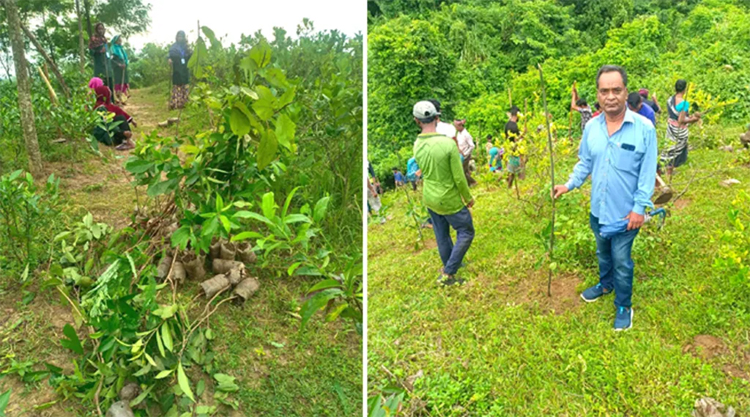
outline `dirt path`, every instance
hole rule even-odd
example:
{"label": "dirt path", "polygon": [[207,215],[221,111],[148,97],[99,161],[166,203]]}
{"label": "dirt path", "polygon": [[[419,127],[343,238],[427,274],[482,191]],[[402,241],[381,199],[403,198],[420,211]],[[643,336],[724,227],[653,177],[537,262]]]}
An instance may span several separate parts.
{"label": "dirt path", "polygon": [[[92,213],[96,221],[105,222],[118,229],[127,226],[135,210],[137,197],[135,189],[131,183],[133,177],[123,168],[130,151],[120,152],[108,147],[100,146],[103,158],[91,157],[80,163],[58,162],[46,163],[46,170],[48,175],[53,173],[60,178],[60,190],[69,205],[68,209],[81,216],[88,212]],[[129,102],[124,108],[138,122],[138,127],[133,129],[136,142],[144,135],[156,128],[159,118],[165,118],[167,113],[166,104],[161,109],[153,102],[157,97],[149,90],[133,90]],[[139,190],[140,203],[144,202],[145,190]]]}

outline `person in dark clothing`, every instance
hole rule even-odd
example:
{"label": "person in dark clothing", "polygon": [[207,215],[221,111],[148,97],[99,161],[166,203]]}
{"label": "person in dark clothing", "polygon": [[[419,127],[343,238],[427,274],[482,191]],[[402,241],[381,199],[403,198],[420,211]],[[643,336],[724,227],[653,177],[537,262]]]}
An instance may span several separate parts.
{"label": "person in dark clothing", "polygon": [[186,36],[184,31],[179,31],[176,36],[176,42],[170,47],[169,54],[169,62],[172,68],[172,92],[169,109],[183,108],[188,99],[189,89],[190,75],[187,64],[192,56],[192,52],[187,42]]}
{"label": "person in dark clothing", "polygon": [[516,106],[512,106],[509,112],[511,117],[504,127],[505,133],[505,138],[512,143],[510,150],[508,161],[508,172],[509,174],[507,179],[508,187],[511,188],[516,177],[521,175],[522,169],[522,163],[521,158],[517,151],[516,143],[524,138],[518,127],[518,116],[520,109]]}
{"label": "person in dark clothing", "polygon": [[115,96],[116,102],[123,104],[124,95],[129,97],[129,80],[128,67],[129,65],[128,56],[125,50],[122,46],[122,39],[120,35],[116,35],[111,42],[111,50],[112,54],[111,65],[113,71],[115,86]]}
{"label": "person in dark clothing", "polygon": [[643,99],[643,103],[647,104],[654,112],[659,113],[661,112],[656,95],[656,93],[652,93],[649,100],[649,89],[641,88],[638,93]]}
{"label": "person in dark clothing", "polygon": [[109,61],[110,55],[110,51],[108,50],[107,39],[105,35],[106,30],[102,22],[95,25],[95,29],[90,39],[88,49],[93,58],[93,62],[94,72],[93,76],[102,79],[108,87],[112,90],[114,89],[114,75]]}
{"label": "person in dark clothing", "polygon": [[[135,146],[132,140],[132,133],[130,128],[130,124],[137,127],[137,124],[130,115],[119,107],[111,103],[111,90],[105,85],[95,88],[97,99],[94,109],[102,115],[104,122],[94,128],[93,135],[98,141],[108,146],[115,145],[117,150],[126,150],[133,149]],[[111,122],[108,117],[112,117]]]}

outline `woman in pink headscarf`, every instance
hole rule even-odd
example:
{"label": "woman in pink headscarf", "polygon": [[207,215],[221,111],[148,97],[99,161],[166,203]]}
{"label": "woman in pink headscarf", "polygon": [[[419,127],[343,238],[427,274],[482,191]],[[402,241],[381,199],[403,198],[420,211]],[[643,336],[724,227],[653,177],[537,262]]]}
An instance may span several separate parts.
{"label": "woman in pink headscarf", "polygon": [[101,86],[105,84],[103,82],[100,78],[96,77],[92,77],[94,78],[91,78],[88,84],[88,86],[92,91]]}

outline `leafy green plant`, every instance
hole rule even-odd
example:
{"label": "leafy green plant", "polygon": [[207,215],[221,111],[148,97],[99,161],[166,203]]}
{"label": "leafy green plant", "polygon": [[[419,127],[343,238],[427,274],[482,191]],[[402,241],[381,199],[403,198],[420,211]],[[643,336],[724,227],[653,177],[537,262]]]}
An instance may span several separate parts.
{"label": "leafy green plant", "polygon": [[340,317],[353,321],[358,332],[362,335],[363,307],[362,269],[361,259],[351,259],[342,274],[332,274],[325,280],[319,282],[308,290],[309,299],[304,303],[301,309],[302,325],[303,329],[314,313],[324,308],[327,312],[325,322],[331,322]]}
{"label": "leafy green plant", "polygon": [[0,255],[0,262],[7,263],[12,267],[19,267],[25,265],[36,266],[42,259],[45,249],[46,227],[50,226],[57,213],[58,190],[59,182],[54,175],[50,175],[43,189],[39,189],[32,175],[19,170],[10,174],[0,177],[0,246],[7,248],[4,255]]}

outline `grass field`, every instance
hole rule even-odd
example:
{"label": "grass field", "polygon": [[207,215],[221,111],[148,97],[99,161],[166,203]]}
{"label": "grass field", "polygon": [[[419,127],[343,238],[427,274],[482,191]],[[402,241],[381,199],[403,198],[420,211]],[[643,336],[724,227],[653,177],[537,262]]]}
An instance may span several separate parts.
{"label": "grass field", "polygon": [[[264,276],[260,270],[261,289],[243,309],[224,304],[210,320],[216,336],[211,348],[216,352],[216,369],[236,377],[241,390],[235,396],[241,407],[230,415],[254,416],[355,416],[362,412],[362,339],[349,323],[337,322],[326,324],[316,316],[302,332],[295,312],[303,295],[314,282],[301,279],[280,279]],[[0,270],[0,393],[12,387],[11,401],[5,414],[10,416],[94,416],[97,411],[81,407],[76,399],[65,400],[56,394],[46,380],[28,384],[21,383],[18,371],[43,369],[43,362],[49,362],[72,372],[71,355],[59,345],[63,325],[74,322],[69,307],[51,289],[40,291],[37,284],[25,289],[36,296],[29,302],[21,302],[26,293],[17,288],[18,277],[7,276]],[[65,200],[65,218],[78,221],[86,212],[91,211],[96,221],[104,221],[117,228],[128,226],[135,206],[136,195],[128,175],[121,167],[128,155],[103,148],[105,159],[91,157],[80,163],[55,162],[47,165],[49,172],[61,177],[61,191]],[[156,128],[156,123],[178,115],[177,111],[167,112],[165,87],[135,90],[126,110],[137,120],[136,139]],[[180,132],[195,132],[206,121],[198,110],[185,110]],[[181,297],[192,298],[198,291],[198,283],[188,283]],[[177,129],[173,127],[160,129],[162,136],[173,135]],[[140,203],[144,204],[145,190],[140,190]],[[219,415],[229,415],[232,409],[222,409]]]}
{"label": "grass field", "polygon": [[[750,300],[738,294],[748,294],[747,287],[736,287],[713,266],[720,245],[718,239],[724,230],[731,230],[728,214],[739,191],[750,185],[750,167],[733,164],[738,154],[695,149],[687,166],[678,170],[672,182],[678,194],[686,189],[683,197],[667,206],[670,214],[661,230],[648,223],[635,240],[634,328],[626,332],[613,332],[614,309],[612,297],[588,305],[579,298],[580,291],[599,281],[594,239],[588,227],[589,181],[582,189],[564,196],[558,203],[555,259],[559,265],[552,282],[552,298],[547,298],[546,250],[537,236],[548,220],[487,174],[472,191],[477,203],[472,211],[476,235],[467,257],[467,266],[458,271],[468,282],[460,287],[439,288],[436,283],[440,262],[432,229],[423,229],[425,241],[415,249],[418,238],[413,220],[408,216],[405,191],[388,192],[382,197],[388,220],[382,225],[375,221],[368,227],[368,391],[374,396],[393,386],[412,391],[403,407],[406,416],[689,416],[697,399],[708,396],[734,407],[740,416],[750,413]],[[520,194],[525,200],[550,184],[536,184],[532,174],[521,185]],[[563,183],[570,174],[575,155],[558,162],[556,183]],[[719,186],[720,181],[732,177],[742,182],[729,188]],[[421,199],[421,190],[411,196]]]}

